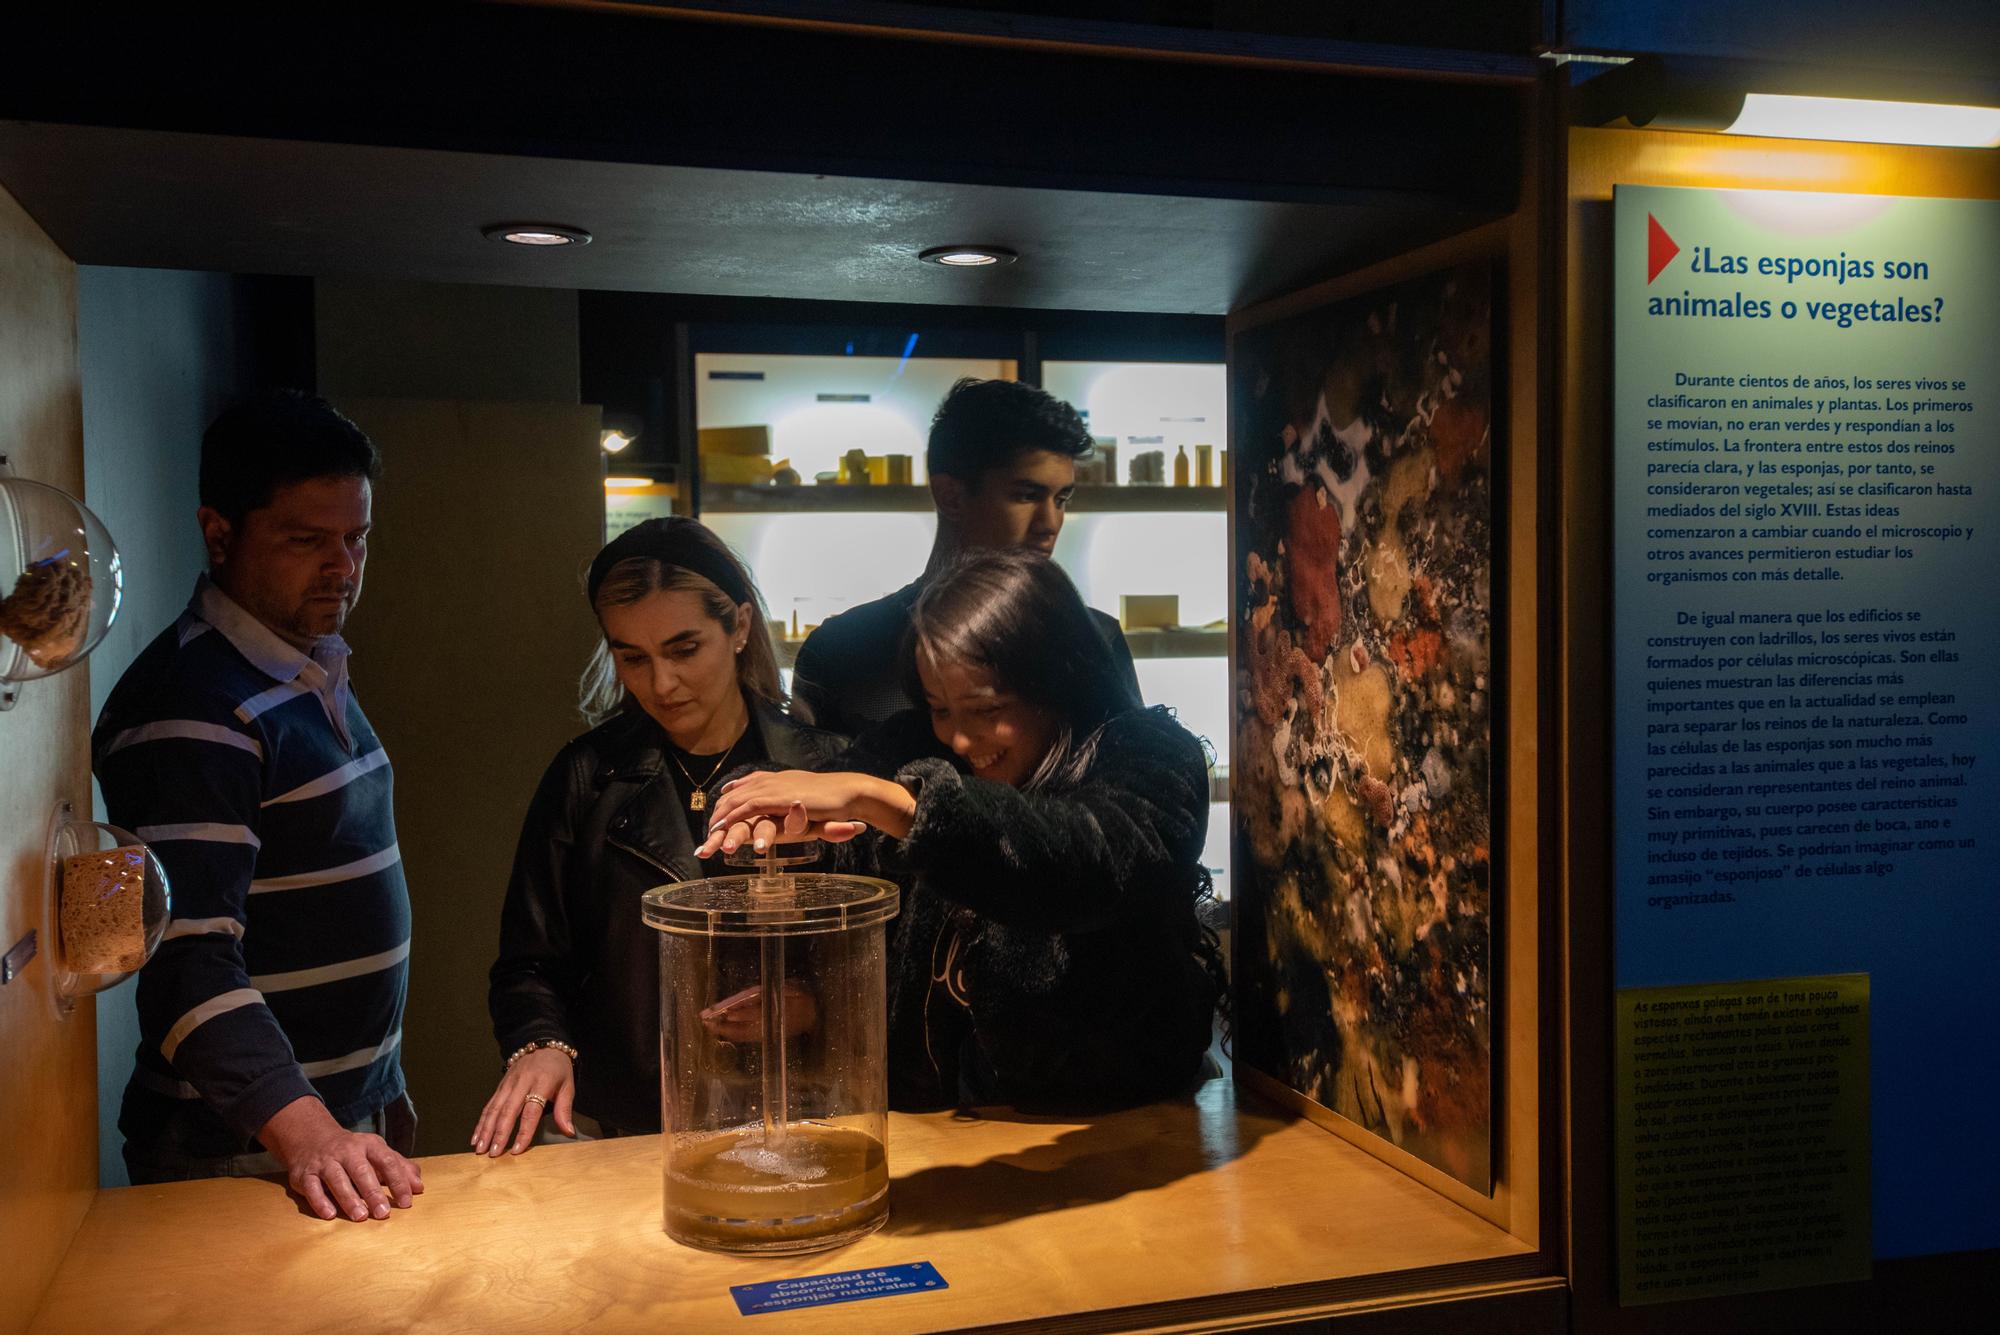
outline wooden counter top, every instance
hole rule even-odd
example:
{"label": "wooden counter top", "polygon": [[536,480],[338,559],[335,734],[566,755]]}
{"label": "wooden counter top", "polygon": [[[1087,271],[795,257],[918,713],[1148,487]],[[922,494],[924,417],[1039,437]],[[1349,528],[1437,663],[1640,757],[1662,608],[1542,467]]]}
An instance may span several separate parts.
{"label": "wooden counter top", "polygon": [[[1266,1110],[1217,1079],[1192,1098],[1083,1121],[1024,1117],[1001,1109],[975,1121],[939,1114],[891,1116],[892,1216],[883,1231],[843,1249],[767,1261],[710,1255],[673,1244],[662,1231],[657,1137],[538,1147],[515,1159],[450,1155],[423,1160],[428,1193],[384,1222],[323,1222],[304,1214],[272,1180],[220,1180],[100,1191],[31,1328],[52,1333],[192,1329],[208,1332],[355,1331],[415,1326],[437,1331],[590,1331],[913,1332],[1033,1324],[1036,1330],[1108,1330],[1223,1321],[1255,1311],[1309,1311],[1406,1292],[1476,1289],[1533,1277],[1536,1259],[1524,1244],[1309,1123]],[[730,1285],[920,1261],[934,1262],[948,1289],[747,1317],[738,1315]]]}

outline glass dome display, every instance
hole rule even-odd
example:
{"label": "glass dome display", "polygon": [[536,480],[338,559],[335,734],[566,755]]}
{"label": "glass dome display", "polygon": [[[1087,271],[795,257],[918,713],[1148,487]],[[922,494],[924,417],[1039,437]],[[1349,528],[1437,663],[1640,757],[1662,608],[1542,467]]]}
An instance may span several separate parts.
{"label": "glass dome display", "polygon": [[660,886],[642,897],[643,915],[660,934],[664,1228],[674,1240],[702,1249],[742,1253],[802,1252],[840,1245],[880,1228],[888,1213],[885,928],[900,902],[897,886],[874,878],[819,873],[785,874],[778,869],[812,854],[760,859],[755,873]]}
{"label": "glass dome display", "polygon": [[113,825],[76,819],[66,802],[59,807],[50,839],[45,933],[50,942],[49,971],[56,1010],[65,1015],[74,1009],[77,998],[105,991],[132,976],[150,959],[164,937],[170,915],[170,893],[166,874],[152,851],[137,837]]}
{"label": "glass dome display", "polygon": [[61,489],[0,472],[0,689],[9,702],[15,684],[54,674],[82,660],[100,642],[116,617],[122,597],[122,561],[108,531],[92,512]]}

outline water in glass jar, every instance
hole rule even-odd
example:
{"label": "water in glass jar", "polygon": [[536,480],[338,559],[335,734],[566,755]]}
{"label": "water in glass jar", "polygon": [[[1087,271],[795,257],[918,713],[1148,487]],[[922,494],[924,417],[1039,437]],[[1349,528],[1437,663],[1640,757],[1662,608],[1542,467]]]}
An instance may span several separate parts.
{"label": "water in glass jar", "polygon": [[884,1147],[877,1139],[854,1129],[807,1121],[787,1124],[781,1137],[768,1137],[764,1126],[755,1124],[702,1135],[675,1137],[667,1157],[665,1184],[665,1230],[678,1241],[697,1247],[735,1252],[793,1252],[836,1246],[870,1233],[886,1219],[888,1176]]}

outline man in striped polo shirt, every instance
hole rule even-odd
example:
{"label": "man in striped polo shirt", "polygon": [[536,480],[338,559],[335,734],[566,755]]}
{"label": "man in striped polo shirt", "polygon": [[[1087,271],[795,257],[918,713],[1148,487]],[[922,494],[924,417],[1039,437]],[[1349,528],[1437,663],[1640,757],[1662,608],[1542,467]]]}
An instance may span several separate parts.
{"label": "man in striped polo shirt", "polygon": [[366,435],[323,400],[281,390],[251,399],[217,418],[202,440],[199,517],[209,564],[185,613],[138,657],[112,692],[93,735],[94,765],[110,818],[151,844],[169,875],[173,912],[162,946],[137,983],[142,1042],[119,1122],[134,1183],[280,1171],[320,1217],[382,1218],[424,1189],[412,1153],[415,1123],[398,1058],[412,918],[393,825],[389,761],[350,689],[341,628],[360,591],[379,456]]}

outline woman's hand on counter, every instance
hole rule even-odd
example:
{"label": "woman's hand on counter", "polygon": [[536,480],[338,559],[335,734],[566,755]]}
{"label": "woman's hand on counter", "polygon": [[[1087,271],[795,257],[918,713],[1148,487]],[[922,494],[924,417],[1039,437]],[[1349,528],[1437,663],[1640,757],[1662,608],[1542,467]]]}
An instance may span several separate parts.
{"label": "woman's hand on counter", "polygon": [[791,770],[754,773],[726,784],[717,799],[708,837],[696,852],[703,857],[732,852],[747,843],[760,852],[777,843],[815,837],[836,843],[853,838],[871,826],[899,838],[907,834],[916,806],[912,794],[895,782],[856,772],[819,773]]}
{"label": "woman's hand on counter", "polygon": [[290,1187],[318,1217],[329,1221],[342,1214],[357,1222],[388,1217],[390,1207],[410,1208],[414,1195],[424,1192],[421,1170],[376,1135],[348,1130],[335,1121],[317,1097],[300,1097],[279,1111],[258,1132],[259,1141],[286,1166]]}
{"label": "woman's hand on counter", "polygon": [[578,1135],[571,1115],[575,1088],[572,1058],[560,1049],[540,1048],[519,1057],[506,1072],[485,1107],[469,1141],[475,1153],[497,1157],[504,1152],[520,1154],[532,1144],[544,1110],[552,1113],[557,1129],[571,1138]]}

